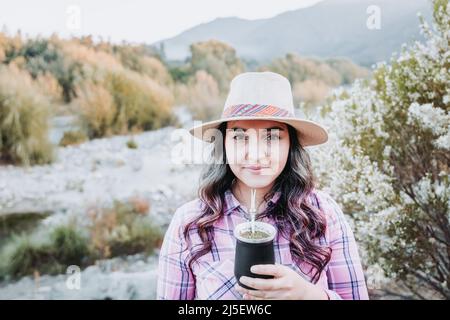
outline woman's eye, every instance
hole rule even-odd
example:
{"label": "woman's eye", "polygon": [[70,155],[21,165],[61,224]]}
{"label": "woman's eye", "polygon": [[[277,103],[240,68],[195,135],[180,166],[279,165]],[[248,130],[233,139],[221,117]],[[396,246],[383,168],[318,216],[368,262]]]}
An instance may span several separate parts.
{"label": "woman's eye", "polygon": [[234,136],[233,139],[236,140],[240,141],[245,140],[246,136],[243,134],[238,134]]}
{"label": "woman's eye", "polygon": [[279,140],[280,138],[278,134],[269,134],[266,136],[266,140],[272,141],[273,140]]}

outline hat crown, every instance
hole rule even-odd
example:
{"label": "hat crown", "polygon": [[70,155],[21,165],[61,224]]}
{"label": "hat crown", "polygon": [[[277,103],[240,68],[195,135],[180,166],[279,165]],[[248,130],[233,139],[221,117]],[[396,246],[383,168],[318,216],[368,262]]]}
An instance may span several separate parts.
{"label": "hat crown", "polygon": [[248,72],[242,73],[233,78],[230,84],[230,89],[224,106],[224,110],[232,106],[246,104],[269,105],[275,106],[286,111],[290,114],[294,114],[293,98],[291,85],[288,79],[277,73],[266,71],[262,72]]}
{"label": "hat crown", "polygon": [[209,142],[216,141],[214,135],[218,131],[208,129],[218,129],[221,123],[227,122],[233,120],[266,120],[277,121],[291,125],[297,132],[298,138],[302,146],[307,146],[319,144],[326,142],[328,138],[328,133],[323,127],[316,123],[305,119],[300,119],[295,116],[294,109],[292,89],[289,80],[280,74],[268,71],[262,72],[248,72],[242,73],[234,77],[230,84],[230,89],[220,119],[211,121],[194,127],[189,130],[190,134],[204,141]]}

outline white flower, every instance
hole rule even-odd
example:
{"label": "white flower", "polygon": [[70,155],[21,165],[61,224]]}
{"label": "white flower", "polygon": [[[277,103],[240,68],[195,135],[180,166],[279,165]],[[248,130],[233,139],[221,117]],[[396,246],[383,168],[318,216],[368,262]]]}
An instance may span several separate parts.
{"label": "white flower", "polygon": [[450,131],[446,131],[448,132],[446,134],[439,137],[439,138],[434,141],[434,144],[437,148],[442,149],[449,150],[450,152]]}
{"label": "white flower", "polygon": [[435,108],[432,103],[425,104],[421,105],[415,102],[410,105],[408,112],[408,124],[412,124],[414,122],[411,120],[418,120],[424,128],[427,128],[432,130],[434,134],[439,135],[446,133],[450,124],[450,115],[446,113],[443,109],[439,108]]}
{"label": "white flower", "polygon": [[448,94],[444,96],[443,97],[443,102],[444,104],[448,104],[450,101],[450,95]]}

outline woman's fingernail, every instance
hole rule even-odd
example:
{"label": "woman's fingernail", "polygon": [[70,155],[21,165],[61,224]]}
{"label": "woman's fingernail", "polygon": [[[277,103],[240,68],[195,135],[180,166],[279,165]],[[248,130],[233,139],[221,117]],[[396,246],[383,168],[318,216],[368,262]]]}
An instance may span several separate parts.
{"label": "woman's fingernail", "polygon": [[258,272],[259,268],[256,266],[252,266],[251,268],[251,272]]}

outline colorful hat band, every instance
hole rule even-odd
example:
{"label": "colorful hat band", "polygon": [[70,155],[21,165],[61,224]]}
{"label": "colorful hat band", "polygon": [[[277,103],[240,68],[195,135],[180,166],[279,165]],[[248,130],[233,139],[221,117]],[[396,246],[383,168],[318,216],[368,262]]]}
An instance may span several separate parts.
{"label": "colorful hat band", "polygon": [[222,118],[229,117],[242,117],[246,116],[265,117],[271,116],[282,117],[293,117],[294,115],[288,111],[272,105],[247,104],[239,104],[237,105],[233,105],[228,107],[224,110],[222,114]]}

